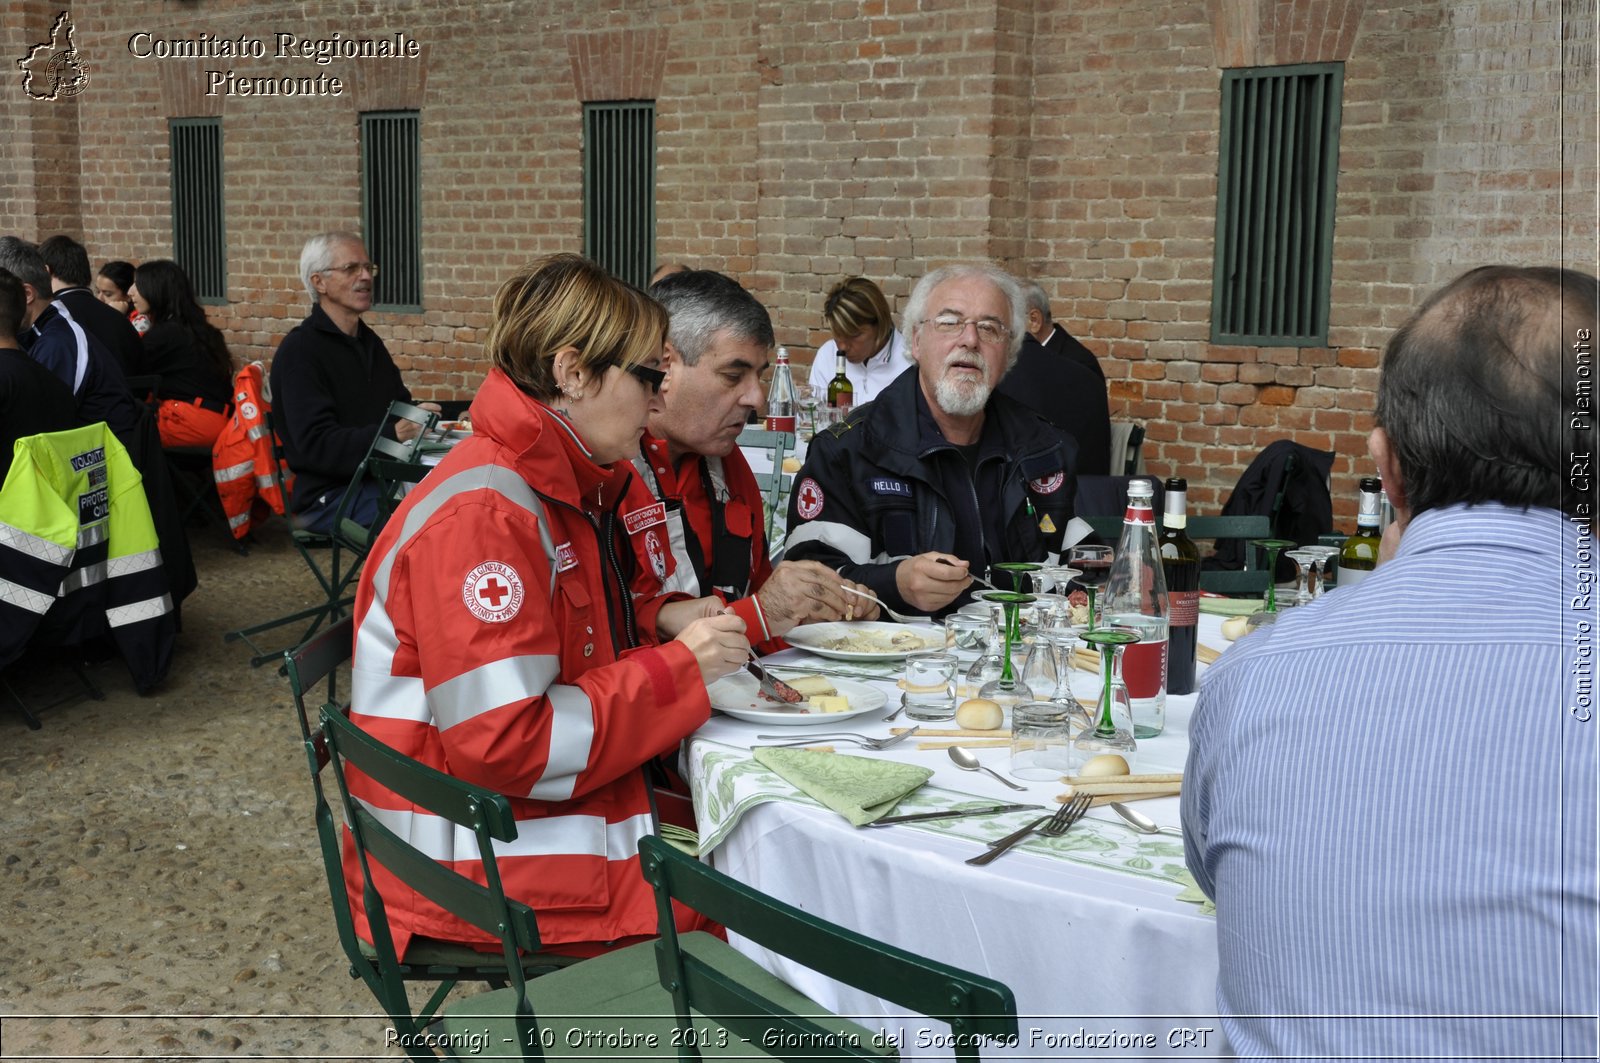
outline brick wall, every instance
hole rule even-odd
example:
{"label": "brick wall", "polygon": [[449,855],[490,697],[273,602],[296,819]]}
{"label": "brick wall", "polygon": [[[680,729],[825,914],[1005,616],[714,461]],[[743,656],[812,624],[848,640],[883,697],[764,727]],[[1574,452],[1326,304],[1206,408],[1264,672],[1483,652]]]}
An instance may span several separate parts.
{"label": "brick wall", "polygon": [[[905,0],[621,0],[602,8],[575,0],[533,3],[176,4],[139,0],[73,9],[78,46],[91,67],[91,84],[73,101],[27,101],[14,74],[0,78],[0,232],[81,235],[96,261],[172,253],[166,117],[211,112],[224,119],[229,303],[212,311],[242,358],[266,357],[307,308],[295,270],[300,244],[312,231],[359,225],[359,109],[419,106],[423,133],[424,312],[370,315],[421,396],[468,396],[485,372],[480,346],[496,284],[530,256],[582,247],[581,101],[615,94],[656,93],[658,138],[657,257],[730,271],[759,292],[800,365],[824,338],[820,305],[829,286],[852,272],[877,279],[896,308],[926,268],[956,258],[989,257],[1046,285],[1060,320],[1103,358],[1115,417],[1144,421],[1150,470],[1189,475],[1194,508],[1214,512],[1251,456],[1280,435],[1339,452],[1333,484],[1337,513],[1350,522],[1382,342],[1423,294],[1466,266],[1495,260],[1595,266],[1595,0]],[[1328,348],[1219,347],[1208,342],[1221,67],[1343,59],[1347,61]],[[420,60],[139,60],[126,43],[140,29],[164,37],[411,34],[425,49]],[[200,73],[229,66],[242,76],[329,74],[347,82],[340,98],[205,97]],[[0,45],[13,57],[46,34],[59,7],[36,0],[1,0]]]}

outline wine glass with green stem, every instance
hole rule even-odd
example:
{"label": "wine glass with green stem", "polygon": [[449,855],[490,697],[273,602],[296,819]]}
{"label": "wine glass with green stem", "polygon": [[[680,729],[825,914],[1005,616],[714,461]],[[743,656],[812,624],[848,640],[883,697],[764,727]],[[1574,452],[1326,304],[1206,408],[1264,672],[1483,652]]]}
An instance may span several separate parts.
{"label": "wine glass with green stem", "polygon": [[[1140,641],[1137,633],[1119,628],[1087,630],[1080,637],[1099,652],[1101,659],[1101,690],[1094,721],[1075,737],[1073,744],[1073,761],[1079,766],[1096,756],[1110,754],[1120,755],[1130,763],[1137,746],[1131,723],[1131,702],[1126,687],[1116,673],[1115,660],[1119,648]],[[1115,715],[1128,723],[1120,726]]]}
{"label": "wine glass with green stem", "polygon": [[1034,595],[1002,591],[983,592],[979,597],[986,601],[1002,605],[1004,609],[1003,627],[1004,631],[1000,675],[983,684],[977,696],[1009,705],[1021,700],[1032,700],[1033,694],[1027,684],[1017,676],[1014,669],[1012,655],[1019,638],[1020,625],[1019,616],[1021,606],[1034,602]]}
{"label": "wine glass with green stem", "polygon": [[1278,556],[1281,551],[1298,546],[1293,540],[1266,538],[1249,541],[1251,546],[1261,549],[1267,554],[1266,569],[1268,577],[1262,608],[1248,617],[1246,623],[1247,629],[1252,631],[1261,626],[1275,623],[1278,617],[1278,605],[1276,593],[1276,565]]}

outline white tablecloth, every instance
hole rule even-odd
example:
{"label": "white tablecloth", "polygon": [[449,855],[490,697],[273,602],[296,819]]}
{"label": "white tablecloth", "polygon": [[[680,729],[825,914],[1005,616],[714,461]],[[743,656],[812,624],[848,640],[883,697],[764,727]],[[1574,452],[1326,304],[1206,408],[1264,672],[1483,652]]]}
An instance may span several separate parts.
{"label": "white tablecloth", "polygon": [[[1192,903],[1176,900],[1181,887],[1155,873],[1183,863],[1180,838],[1139,835],[1102,807],[1075,831],[1086,859],[1098,849],[1139,850],[1154,866],[1148,875],[1018,848],[984,868],[962,862],[1030,818],[1027,812],[943,822],[930,830],[911,825],[856,829],[836,814],[807,803],[779,800],[750,806],[711,854],[712,863],[727,874],[821,917],[917,953],[998,978],[1013,989],[1021,1018],[1022,1042],[1013,1049],[987,1048],[984,1056],[1034,1058],[1214,1055],[1223,1043],[1213,1014],[1217,956],[1214,919]],[[751,945],[738,942],[762,963],[831,1009],[894,1032],[907,1059],[951,1058],[937,1043],[949,1029],[822,978]],[[981,774],[958,771],[943,751],[916,751],[915,739],[882,753],[865,753],[841,744],[839,751],[903,760],[935,769],[928,786],[1002,802],[1033,801],[1053,807],[1061,784],[1032,782],[1022,795]],[[1187,750],[1187,722],[1195,697],[1169,697],[1164,735],[1140,743],[1135,772],[1181,771]],[[730,745],[745,748],[773,728],[716,716],[691,740],[690,767]],[[1142,801],[1136,806],[1163,824],[1177,824],[1177,798]],[[884,710],[838,725],[870,735],[888,733]],[[1224,648],[1217,618],[1201,617],[1201,643]],[[1003,773],[1010,755],[1004,747],[976,750],[982,761]],[[1096,679],[1076,672],[1075,693],[1088,698]],[[815,728],[783,728],[802,736]]]}

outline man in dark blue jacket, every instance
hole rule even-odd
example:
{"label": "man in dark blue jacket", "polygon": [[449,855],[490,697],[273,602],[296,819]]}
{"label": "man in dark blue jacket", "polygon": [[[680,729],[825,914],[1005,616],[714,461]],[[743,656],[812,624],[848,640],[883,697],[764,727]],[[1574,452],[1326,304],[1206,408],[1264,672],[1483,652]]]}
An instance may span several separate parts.
{"label": "man in dark blue jacket", "polygon": [[1041,561],[1058,547],[1071,514],[1076,446],[1072,439],[1025,407],[994,391],[1002,376],[1014,364],[1027,319],[1018,281],[994,266],[952,265],[927,274],[912,290],[901,325],[918,371],[900,376],[872,402],[853,409],[848,419],[816,437],[791,491],[786,558],[816,560],[865,585],[896,610],[940,616],[957,606],[976,575],[1000,561]]}
{"label": "man in dark blue jacket", "polygon": [[[419,426],[401,419],[390,430],[385,423],[392,400],[413,401],[385,345],[359,316],[371,308],[377,265],[370,261],[362,238],[350,232],[329,232],[312,237],[301,252],[301,278],[314,303],[310,315],[290,332],[279,345],[270,370],[274,421],[295,479],[289,508],[297,526],[316,532],[330,532],[341,499],[379,430],[392,431],[404,440],[415,436]],[[367,525],[377,516],[377,485],[370,480],[358,486],[348,516]],[[438,406],[424,402],[423,407],[438,411]]]}

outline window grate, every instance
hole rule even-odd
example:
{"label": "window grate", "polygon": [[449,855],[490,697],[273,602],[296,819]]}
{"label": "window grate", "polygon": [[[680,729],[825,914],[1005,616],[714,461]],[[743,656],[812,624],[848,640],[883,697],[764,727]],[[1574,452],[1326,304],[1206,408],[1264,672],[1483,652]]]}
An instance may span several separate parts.
{"label": "window grate", "polygon": [[222,134],[220,118],[169,119],[172,211],[174,234],[174,259],[191,278],[198,299],[211,303],[226,301],[226,238],[223,195]]}
{"label": "window grate", "polygon": [[625,282],[644,288],[653,269],[655,234],[655,105],[652,100],[584,104],[584,255]]}
{"label": "window grate", "polygon": [[414,312],[421,311],[421,216],[420,115],[415,111],[361,113],[361,144],[362,231],[369,253],[380,268],[374,283],[374,305],[380,309]]}
{"label": "window grate", "polygon": [[1335,63],[1223,71],[1220,156],[1212,309],[1212,342],[1269,346],[1319,346],[1326,345],[1331,287],[1332,240],[1337,172],[1343,66]]}

